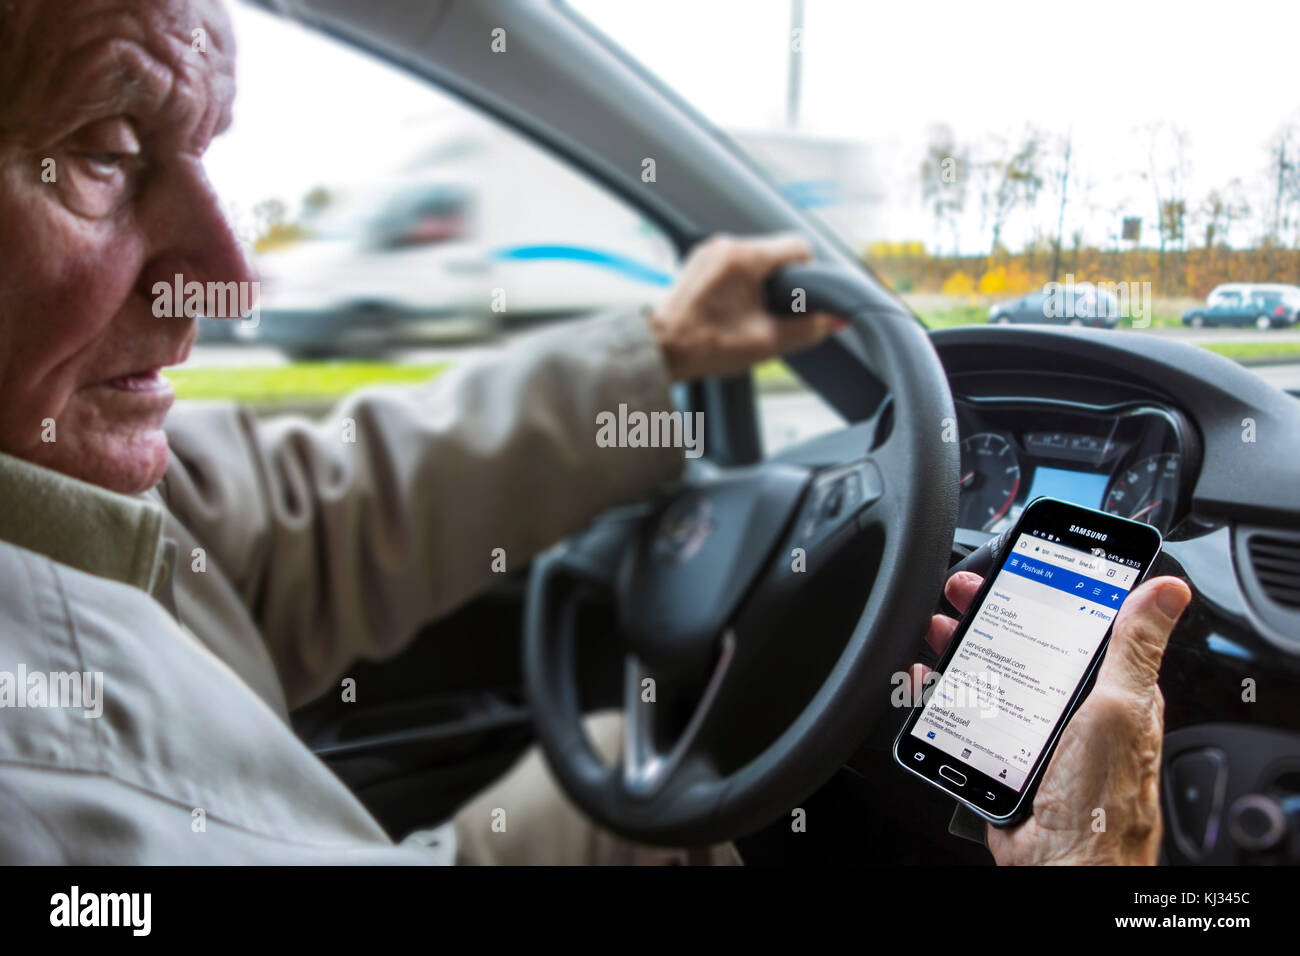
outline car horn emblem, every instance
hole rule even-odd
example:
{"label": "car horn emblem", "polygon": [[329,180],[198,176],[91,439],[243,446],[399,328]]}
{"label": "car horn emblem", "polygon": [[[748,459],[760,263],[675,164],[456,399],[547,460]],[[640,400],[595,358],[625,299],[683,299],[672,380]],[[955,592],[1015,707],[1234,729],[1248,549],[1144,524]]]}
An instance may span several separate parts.
{"label": "car horn emblem", "polygon": [[707,497],[694,497],[681,500],[670,506],[661,518],[660,525],[655,541],[654,552],[656,556],[674,563],[684,562],[696,554],[715,529],[712,504]]}

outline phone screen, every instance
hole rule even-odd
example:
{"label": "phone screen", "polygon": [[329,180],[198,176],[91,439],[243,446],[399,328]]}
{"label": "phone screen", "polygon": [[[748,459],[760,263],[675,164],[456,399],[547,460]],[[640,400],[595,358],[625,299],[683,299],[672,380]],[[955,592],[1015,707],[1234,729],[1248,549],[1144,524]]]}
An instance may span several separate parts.
{"label": "phone screen", "polygon": [[1023,790],[1040,755],[1052,744],[1056,728],[1089,670],[1123,601],[1143,576],[1144,560],[1108,553],[1105,547],[1083,549],[1062,543],[1062,536],[1021,525],[990,587],[912,727],[911,735],[1019,794]]}

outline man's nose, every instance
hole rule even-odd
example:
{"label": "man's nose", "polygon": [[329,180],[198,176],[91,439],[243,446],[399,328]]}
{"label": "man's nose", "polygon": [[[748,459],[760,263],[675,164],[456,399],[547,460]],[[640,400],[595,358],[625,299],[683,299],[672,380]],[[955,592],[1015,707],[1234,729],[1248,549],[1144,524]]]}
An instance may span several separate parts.
{"label": "man's nose", "polygon": [[195,281],[206,288],[210,283],[237,284],[235,297],[225,297],[233,306],[208,317],[235,319],[255,303],[258,295],[258,276],[233,230],[200,164],[194,161],[172,168],[151,192],[148,209],[141,210],[151,255],[141,275],[141,291],[152,300],[155,283],[164,283],[171,289],[180,275],[183,286]]}

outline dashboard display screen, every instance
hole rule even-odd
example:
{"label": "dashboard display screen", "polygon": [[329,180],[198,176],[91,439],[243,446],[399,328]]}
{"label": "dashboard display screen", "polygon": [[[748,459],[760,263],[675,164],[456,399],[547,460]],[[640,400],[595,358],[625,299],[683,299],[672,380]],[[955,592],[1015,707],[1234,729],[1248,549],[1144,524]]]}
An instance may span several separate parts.
{"label": "dashboard display screen", "polygon": [[1142,573],[1136,562],[1112,560],[1023,533],[1010,550],[986,598],[942,673],[911,734],[1014,790],[1020,791],[1093,659],[1123,601]]}
{"label": "dashboard display screen", "polygon": [[1110,475],[1041,466],[1036,468],[1026,500],[1030,501],[1041,496],[1050,497],[1074,503],[1087,508],[1100,509],[1110,479]]}

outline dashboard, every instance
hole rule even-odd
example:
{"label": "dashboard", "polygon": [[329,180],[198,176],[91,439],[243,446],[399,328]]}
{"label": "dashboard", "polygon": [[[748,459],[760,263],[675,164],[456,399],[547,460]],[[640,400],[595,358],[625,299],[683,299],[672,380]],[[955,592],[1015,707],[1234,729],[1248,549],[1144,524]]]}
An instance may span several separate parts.
{"label": "dashboard", "polygon": [[[1194,596],[1165,649],[1159,682],[1165,703],[1161,782],[1165,861],[1177,864],[1300,864],[1300,441],[1300,402],[1237,363],[1168,336],[1050,327],[973,325],[937,330],[929,334],[948,379],[954,413],[937,423],[945,439],[960,446],[954,562],[974,556],[1013,524],[1031,499],[1044,494],[1147,522],[1161,530],[1165,543],[1151,574],[1179,576],[1190,583]],[[865,440],[873,450],[886,442],[896,420],[886,407],[872,420],[868,395],[857,415],[860,425],[814,438],[781,453],[786,461],[813,464],[845,461]],[[927,795],[907,781],[874,798],[863,785],[864,817],[878,816],[896,826],[898,805],[924,806]],[[940,800],[908,822],[899,852],[907,854],[934,829],[931,815],[952,811]],[[849,765],[862,779],[875,781],[890,746],[871,739]]]}
{"label": "dashboard", "polygon": [[1165,650],[1160,682],[1166,706],[1161,795],[1165,825],[1164,860],[1178,864],[1300,863],[1300,815],[1286,816],[1300,806],[1300,466],[1300,402],[1235,363],[1166,336],[1060,329],[971,327],[937,331],[931,335],[950,381],[960,448],[959,525],[969,548],[1008,528],[1031,499],[1043,493],[1150,523],[1166,538],[1153,572],[1187,579],[1195,595]]}
{"label": "dashboard", "polygon": [[1185,514],[1188,485],[1193,477],[1195,434],[1176,408],[1145,401],[1100,405],[1023,395],[1009,398],[979,396],[954,392],[960,450],[959,527],[996,533],[1012,526],[1025,506],[1036,497],[1048,496],[1151,524],[1164,534]]}

